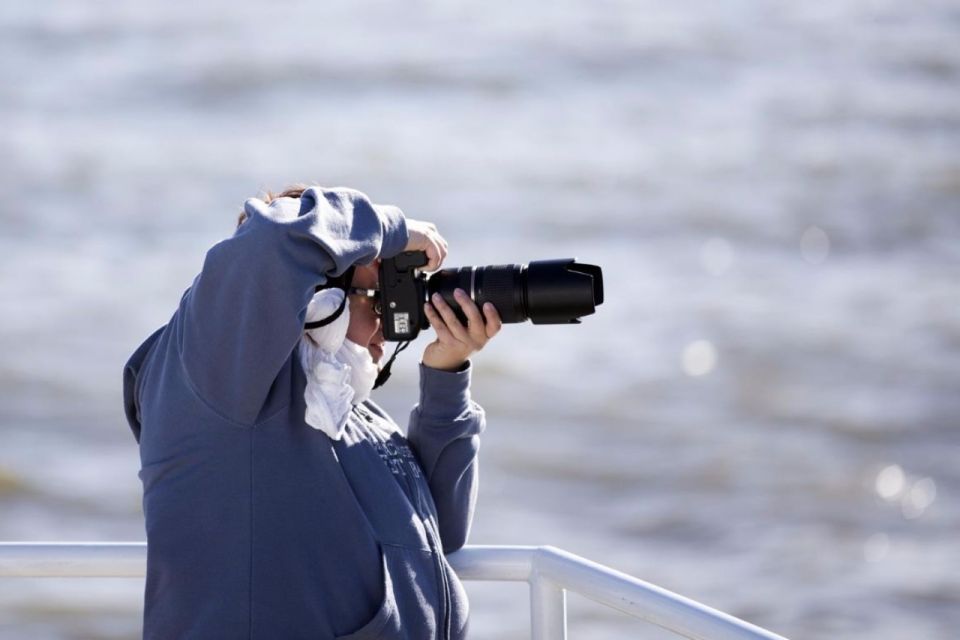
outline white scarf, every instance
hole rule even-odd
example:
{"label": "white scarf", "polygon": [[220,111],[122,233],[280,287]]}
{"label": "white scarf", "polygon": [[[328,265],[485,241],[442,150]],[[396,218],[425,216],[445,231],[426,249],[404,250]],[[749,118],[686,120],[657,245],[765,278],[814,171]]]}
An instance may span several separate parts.
{"label": "white scarf", "polygon": [[[307,379],[304,395],[306,404],[305,421],[312,427],[322,431],[333,440],[341,439],[352,406],[361,403],[369,397],[379,371],[368,350],[347,339],[346,335],[349,322],[349,309],[345,308],[340,317],[326,326],[306,331],[299,344],[299,358]],[[306,321],[311,322],[330,316],[340,305],[344,297],[342,289],[323,289],[313,296],[307,308]]]}

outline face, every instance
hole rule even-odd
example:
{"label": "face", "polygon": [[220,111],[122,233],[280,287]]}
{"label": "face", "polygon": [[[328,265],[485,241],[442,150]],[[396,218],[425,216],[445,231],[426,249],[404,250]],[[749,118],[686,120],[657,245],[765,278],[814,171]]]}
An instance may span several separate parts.
{"label": "face", "polygon": [[[385,343],[379,315],[375,312],[373,299],[357,295],[350,295],[349,300],[350,317],[347,333],[347,338],[359,346],[367,348],[375,363],[379,363],[383,356]],[[379,259],[370,265],[360,265],[355,269],[352,286],[360,288],[379,289],[378,275]]]}

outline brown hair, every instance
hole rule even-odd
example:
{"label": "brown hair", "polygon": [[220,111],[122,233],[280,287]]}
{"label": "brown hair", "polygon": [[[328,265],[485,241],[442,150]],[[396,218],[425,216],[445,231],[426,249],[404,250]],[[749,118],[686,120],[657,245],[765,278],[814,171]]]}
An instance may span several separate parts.
{"label": "brown hair", "polygon": [[[281,193],[275,194],[271,191],[267,191],[259,197],[266,203],[269,204],[278,198],[288,197],[297,198],[301,197],[302,193],[311,186],[303,183],[297,183],[286,187]],[[242,210],[238,216],[237,225],[238,229],[248,218],[247,213]]]}

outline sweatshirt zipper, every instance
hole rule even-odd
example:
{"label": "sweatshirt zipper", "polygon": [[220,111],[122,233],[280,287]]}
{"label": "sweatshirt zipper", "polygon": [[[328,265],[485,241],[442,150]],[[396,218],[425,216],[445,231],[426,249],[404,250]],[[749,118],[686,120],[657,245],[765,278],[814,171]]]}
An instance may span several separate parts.
{"label": "sweatshirt zipper", "polygon": [[435,559],[435,567],[439,576],[443,596],[442,600],[442,637],[446,640],[451,640],[451,616],[450,611],[452,607],[452,596],[449,582],[443,561],[442,547],[438,548],[432,526],[428,526],[429,533],[428,538],[433,550],[433,555]]}
{"label": "sweatshirt zipper", "polygon": [[[427,541],[431,548],[435,567],[442,593],[442,608],[440,638],[444,640],[451,640],[452,632],[451,625],[452,592],[444,563],[444,558],[437,525],[425,505],[421,485],[427,481],[421,477],[420,481],[411,478],[409,481],[416,496],[416,509],[427,534]],[[410,462],[408,466],[415,464],[417,462]]]}
{"label": "sweatshirt zipper", "polygon": [[[444,558],[437,525],[425,506],[420,482],[426,483],[426,479],[422,477],[422,470],[416,469],[421,475],[419,481],[409,466],[417,463],[404,460],[402,464],[408,467],[404,482],[416,498],[416,509],[427,534],[427,542],[431,549],[434,560],[434,566],[441,592],[441,614],[439,622],[441,626],[439,640],[451,640],[452,636],[452,592],[444,563]],[[363,419],[368,429],[368,437],[373,437],[386,444],[373,427],[374,418],[364,407],[361,411],[362,405],[355,405],[354,410]]]}

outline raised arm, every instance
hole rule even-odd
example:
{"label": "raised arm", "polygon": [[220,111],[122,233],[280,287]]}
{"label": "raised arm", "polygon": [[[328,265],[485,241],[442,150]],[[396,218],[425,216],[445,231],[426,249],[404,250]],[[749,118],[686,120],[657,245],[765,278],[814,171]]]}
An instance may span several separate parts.
{"label": "raised arm", "polygon": [[343,272],[352,265],[395,255],[403,250],[409,239],[404,217],[398,208],[372,204],[364,194],[350,189],[323,189],[315,187],[307,189],[300,198],[279,198],[269,205],[257,199],[247,200],[245,208],[248,218],[232,237],[215,245],[207,254],[201,272],[183,298],[173,321],[184,367],[199,396],[220,414],[240,424],[253,424],[274,380],[302,336],[306,308],[316,286]]}
{"label": "raised arm", "polygon": [[457,550],[466,543],[473,515],[477,495],[479,435],[485,427],[485,416],[482,408],[469,398],[470,369],[468,363],[461,372],[445,372],[421,365],[420,400],[411,413],[408,429],[408,440],[416,453],[425,472],[438,514],[441,539],[445,554]]}
{"label": "raised arm", "polygon": [[472,519],[477,490],[477,454],[479,447],[479,436],[485,425],[483,409],[470,399],[470,356],[484,347],[501,329],[501,319],[492,304],[486,302],[482,313],[464,291],[457,289],[454,296],[467,319],[466,326],[460,322],[451,308],[436,294],[425,306],[425,312],[438,338],[425,348],[421,369],[420,403],[413,410],[408,429],[408,437],[424,468],[438,512],[440,531],[445,553],[453,551],[465,545]]}

